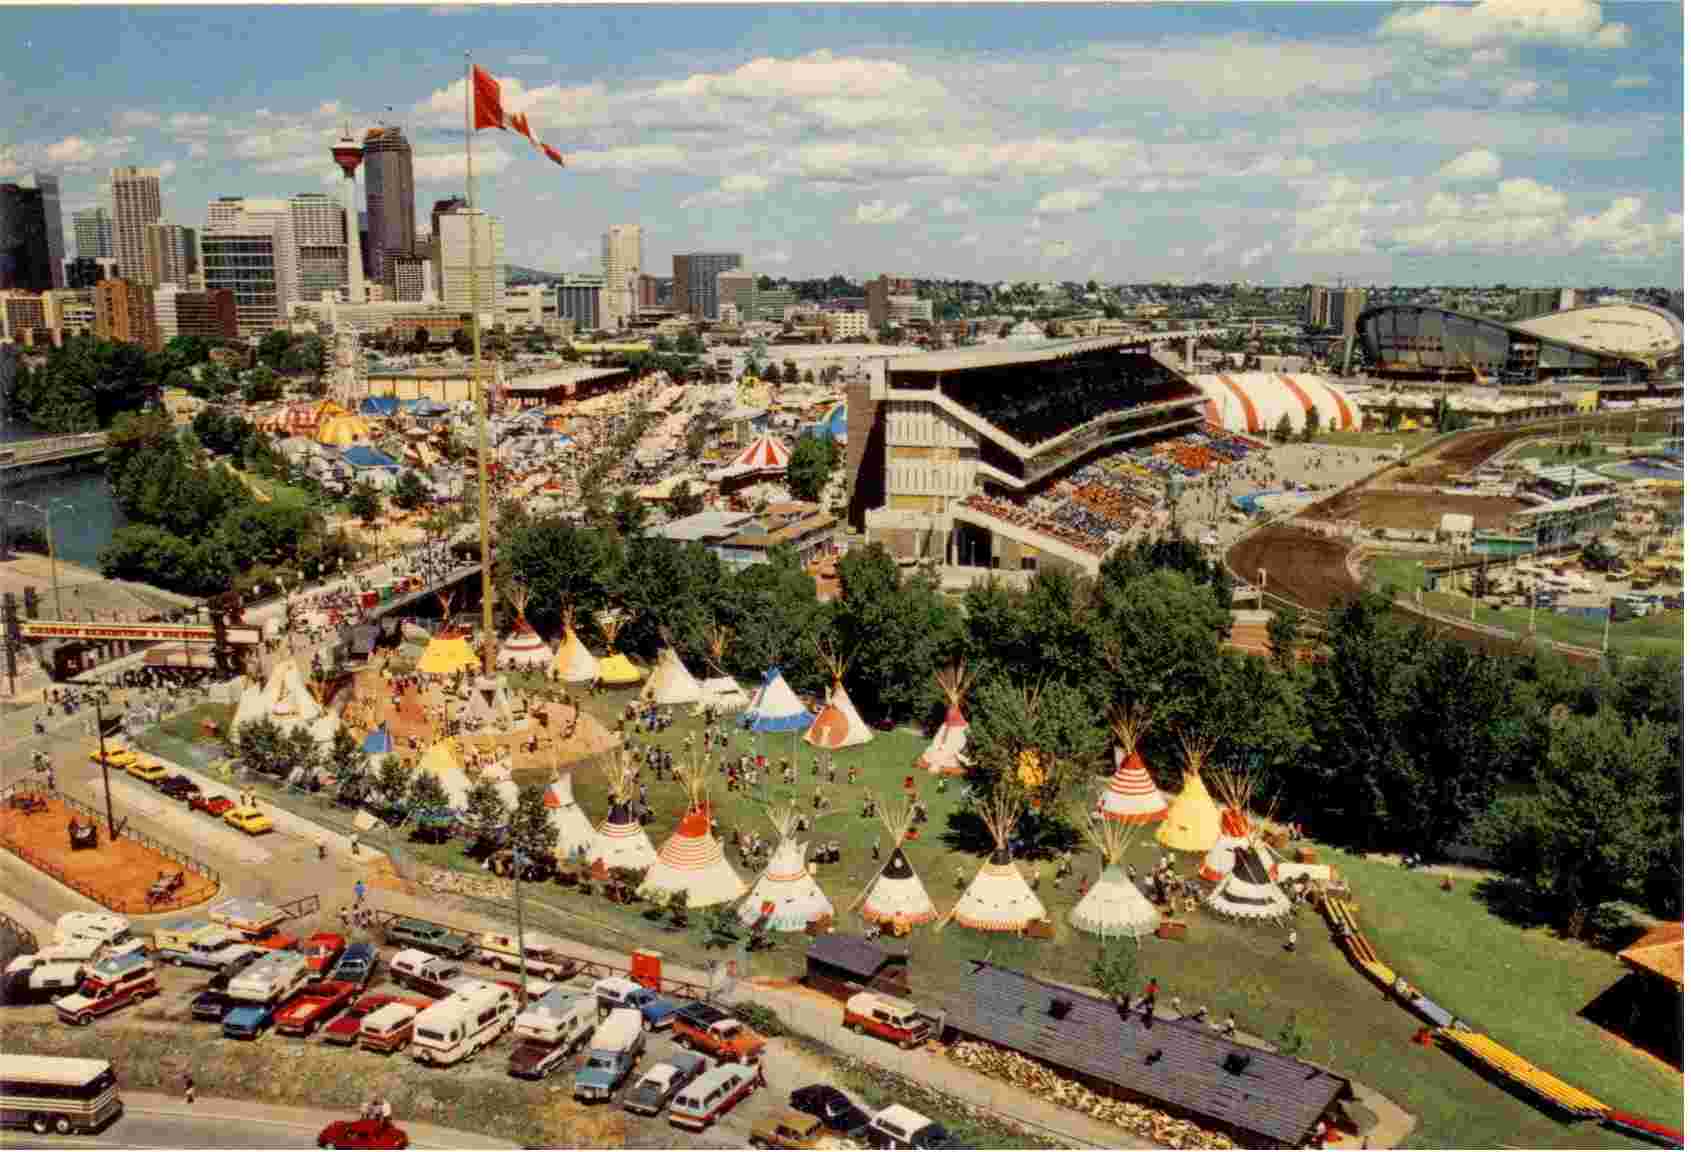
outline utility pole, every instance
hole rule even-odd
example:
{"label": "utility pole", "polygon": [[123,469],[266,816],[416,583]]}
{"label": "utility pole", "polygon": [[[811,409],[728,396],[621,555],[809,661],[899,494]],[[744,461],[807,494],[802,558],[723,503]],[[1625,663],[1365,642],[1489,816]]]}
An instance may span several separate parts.
{"label": "utility pole", "polygon": [[99,696],[95,695],[96,720],[104,789],[107,809],[109,838],[114,841],[117,836],[110,783],[109,762],[106,749],[102,707]]}
{"label": "utility pole", "polygon": [[521,873],[528,860],[520,848],[513,844],[513,888],[517,925],[517,937],[519,956],[520,986],[518,995],[519,1011],[527,1008],[528,986],[528,967],[525,940],[524,922],[521,897]]}
{"label": "utility pole", "polygon": [[1614,613],[1614,600],[1610,595],[1607,606],[1602,642],[1602,653],[1606,656],[1609,644],[1610,628]]}

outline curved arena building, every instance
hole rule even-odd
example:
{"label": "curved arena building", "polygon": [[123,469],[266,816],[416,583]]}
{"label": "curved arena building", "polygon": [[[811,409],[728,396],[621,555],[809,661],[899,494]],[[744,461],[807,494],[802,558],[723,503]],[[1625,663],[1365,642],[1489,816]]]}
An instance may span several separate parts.
{"label": "curved arena building", "polygon": [[1423,305],[1389,305],[1365,310],[1357,319],[1357,336],[1372,372],[1382,376],[1421,379],[1481,377],[1507,384],[1534,384],[1565,379],[1594,383],[1606,389],[1638,390],[1663,382],[1660,375],[1683,354],[1683,322],[1669,311],[1647,305],[1624,302],[1574,308],[1510,323]]}

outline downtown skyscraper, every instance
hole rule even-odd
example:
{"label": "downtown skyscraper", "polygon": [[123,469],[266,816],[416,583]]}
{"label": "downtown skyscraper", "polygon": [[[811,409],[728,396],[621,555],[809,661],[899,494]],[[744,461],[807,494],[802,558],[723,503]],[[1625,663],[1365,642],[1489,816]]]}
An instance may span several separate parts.
{"label": "downtown skyscraper", "polygon": [[604,278],[603,307],[603,320],[605,327],[613,331],[621,329],[634,319],[637,309],[638,282],[642,269],[642,231],[640,225],[615,225],[604,235],[602,249]]}
{"label": "downtown skyscraper", "polygon": [[53,288],[62,289],[65,285],[65,259],[63,218],[60,197],[60,183],[57,174],[38,171],[34,172],[34,186],[42,193],[46,222]]}
{"label": "downtown skyscraper", "polygon": [[415,195],[412,148],[402,129],[394,124],[370,129],[363,142],[363,160],[370,253],[367,275],[390,289],[394,287],[394,262],[396,258],[412,255],[415,242]]}
{"label": "downtown skyscraper", "polygon": [[95,259],[113,257],[113,229],[111,217],[104,206],[96,206],[75,211],[72,217],[77,257]]}
{"label": "downtown skyscraper", "polygon": [[149,283],[147,261],[146,227],[161,219],[160,177],[157,169],[126,166],[113,168],[111,182],[114,222],[114,253],[119,277],[143,284]]}

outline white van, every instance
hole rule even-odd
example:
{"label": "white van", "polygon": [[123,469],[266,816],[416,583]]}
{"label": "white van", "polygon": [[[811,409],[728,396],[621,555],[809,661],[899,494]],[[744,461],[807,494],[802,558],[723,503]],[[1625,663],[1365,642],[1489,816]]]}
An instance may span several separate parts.
{"label": "white van", "polygon": [[278,1005],[304,986],[314,975],[305,956],[294,952],[274,951],[254,961],[229,981],[224,995],[231,1000]]}
{"label": "white van", "polygon": [[435,1004],[418,1015],[413,1026],[411,1054],[418,1062],[442,1066],[454,1064],[475,1054],[513,1025],[518,1000],[511,988],[483,981],[479,986],[466,988]]}
{"label": "white van", "polygon": [[556,989],[540,999],[532,1002],[526,1010],[516,1017],[514,1029],[517,1036],[554,1045],[562,1045],[572,1049],[584,1041],[599,1025],[597,997],[570,992],[566,989]]}
{"label": "white van", "polygon": [[443,985],[461,974],[461,967],[456,963],[416,949],[406,948],[393,955],[389,966],[395,980],[402,985],[415,988],[422,984]]}
{"label": "white van", "polygon": [[406,1046],[411,1040],[418,1009],[410,1004],[400,1003],[389,1003],[365,1016],[360,1023],[358,1040],[361,1047],[366,1050],[390,1053]]}

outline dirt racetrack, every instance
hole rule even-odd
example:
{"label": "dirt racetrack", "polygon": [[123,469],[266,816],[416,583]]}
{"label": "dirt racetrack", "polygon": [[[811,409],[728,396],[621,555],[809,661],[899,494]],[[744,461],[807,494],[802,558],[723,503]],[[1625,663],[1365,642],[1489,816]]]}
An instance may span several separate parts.
{"label": "dirt racetrack", "polygon": [[0,842],[38,869],[51,875],[114,911],[130,915],[167,912],[196,905],[212,898],[219,888],[215,882],[193,872],[185,872],[184,883],[168,900],[148,902],[148,889],[161,874],[182,871],[180,863],[125,835],[110,841],[103,821],[98,827],[98,848],[71,851],[68,830],[71,811],[56,795],[48,798],[46,809],[27,813],[8,804],[0,808]]}
{"label": "dirt racetrack", "polygon": [[1345,540],[1326,537],[1295,527],[1294,522],[1270,526],[1241,541],[1229,553],[1229,564],[1242,579],[1259,579],[1259,569],[1267,569],[1267,591],[1294,601],[1304,607],[1324,613],[1335,599],[1348,600],[1360,591],[1346,569],[1345,561],[1350,545]]}
{"label": "dirt racetrack", "polygon": [[1443,513],[1472,514],[1476,529],[1505,529],[1509,516],[1527,507],[1527,503],[1504,497],[1361,489],[1344,493],[1324,503],[1319,515],[1337,520],[1357,520],[1369,528],[1430,531],[1436,529]]}

